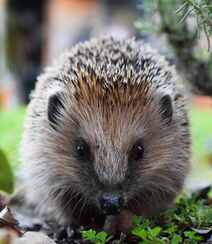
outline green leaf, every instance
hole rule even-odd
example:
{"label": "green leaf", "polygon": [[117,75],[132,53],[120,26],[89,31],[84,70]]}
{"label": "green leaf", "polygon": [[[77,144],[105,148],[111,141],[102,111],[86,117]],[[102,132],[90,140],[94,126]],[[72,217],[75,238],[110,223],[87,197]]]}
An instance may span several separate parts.
{"label": "green leaf", "polygon": [[8,193],[12,193],[14,188],[14,177],[13,173],[6,156],[2,150],[0,150],[0,190]]}
{"label": "green leaf", "polygon": [[102,231],[98,233],[97,233],[96,237],[96,241],[99,243],[103,244],[109,241],[112,237],[113,236],[109,236],[109,234],[103,231]]}
{"label": "green leaf", "polygon": [[96,238],[96,231],[91,229],[89,230],[83,231],[81,232],[82,234],[83,239],[90,241],[94,241]]}
{"label": "green leaf", "polygon": [[140,225],[142,220],[140,216],[138,216],[134,215],[132,221],[133,225],[135,226],[139,226]]}
{"label": "green leaf", "polygon": [[108,242],[113,236],[111,236],[107,233],[104,231],[98,232],[98,233],[94,230],[90,229],[90,230],[80,232],[82,233],[83,240],[87,240],[93,243],[98,244],[104,244]]}
{"label": "green leaf", "polygon": [[184,233],[185,237],[189,238],[190,240],[197,241],[201,241],[202,239],[202,237],[198,235],[193,231],[185,231]]}
{"label": "green leaf", "polygon": [[210,207],[207,208],[207,207],[203,208],[200,208],[197,212],[197,216],[199,220],[199,222],[204,223],[208,223],[208,225],[212,225],[212,208]]}
{"label": "green leaf", "polygon": [[159,234],[161,230],[161,227],[154,227],[154,228],[150,230],[150,235],[153,237],[157,237]]}
{"label": "green leaf", "polygon": [[169,244],[177,244],[182,243],[182,239],[179,235],[175,234],[174,235],[171,240],[171,243]]}
{"label": "green leaf", "polygon": [[144,240],[146,240],[147,236],[147,231],[140,227],[136,227],[132,230],[132,234]]}
{"label": "green leaf", "polygon": [[173,225],[169,227],[162,232],[167,233],[170,235],[174,235],[172,234],[176,232],[178,227],[175,225]]}
{"label": "green leaf", "polygon": [[97,232],[96,239],[103,241],[106,241],[108,234],[106,232],[102,231],[98,233]]}

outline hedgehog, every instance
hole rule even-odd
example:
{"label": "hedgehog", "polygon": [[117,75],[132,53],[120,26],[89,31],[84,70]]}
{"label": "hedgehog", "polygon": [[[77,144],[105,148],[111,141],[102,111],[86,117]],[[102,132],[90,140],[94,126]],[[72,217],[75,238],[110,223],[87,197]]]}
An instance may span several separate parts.
{"label": "hedgehog", "polygon": [[120,40],[108,37],[94,39],[78,44],[67,51],[39,77],[28,108],[21,149],[22,170],[24,174],[27,200],[34,203],[39,211],[47,213],[61,224],[77,226],[94,224],[105,225],[105,229],[115,233],[120,232],[126,232],[131,226],[132,215],[151,217],[170,207],[176,196],[181,190],[189,170],[190,148],[189,123],[188,119],[185,90],[180,83],[174,68],[166,60],[147,44],[134,39]]}

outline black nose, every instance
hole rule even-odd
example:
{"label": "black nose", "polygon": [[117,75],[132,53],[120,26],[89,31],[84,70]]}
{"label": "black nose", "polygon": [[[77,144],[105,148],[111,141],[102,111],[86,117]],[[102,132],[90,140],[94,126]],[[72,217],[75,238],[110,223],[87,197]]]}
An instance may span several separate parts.
{"label": "black nose", "polygon": [[105,194],[99,198],[101,208],[104,214],[109,215],[115,215],[120,212],[121,209],[123,205],[123,201],[124,202],[122,197],[117,195],[107,194]]}

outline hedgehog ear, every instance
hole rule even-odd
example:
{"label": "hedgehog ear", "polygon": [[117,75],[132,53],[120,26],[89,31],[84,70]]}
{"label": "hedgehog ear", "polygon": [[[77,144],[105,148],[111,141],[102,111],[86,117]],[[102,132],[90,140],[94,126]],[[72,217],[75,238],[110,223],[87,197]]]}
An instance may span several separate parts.
{"label": "hedgehog ear", "polygon": [[61,110],[64,109],[64,105],[62,99],[63,95],[62,92],[57,92],[51,95],[50,96],[48,102],[48,106],[47,111],[48,119],[50,123],[51,127],[52,126],[55,130],[57,126],[59,121],[59,118],[61,114]]}
{"label": "hedgehog ear", "polygon": [[173,112],[172,101],[170,95],[164,95],[160,100],[160,111],[163,121],[164,119],[167,124],[170,124],[172,120]]}

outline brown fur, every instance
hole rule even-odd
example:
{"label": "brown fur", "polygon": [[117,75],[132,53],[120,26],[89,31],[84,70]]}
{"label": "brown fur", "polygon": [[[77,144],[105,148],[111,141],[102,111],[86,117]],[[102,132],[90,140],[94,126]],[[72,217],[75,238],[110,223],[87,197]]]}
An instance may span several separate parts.
{"label": "brown fur", "polygon": [[[31,102],[29,106],[22,146],[23,170],[26,174],[26,183],[29,201],[35,202],[46,212],[48,208],[61,223],[70,223],[87,224],[101,216],[97,198],[104,192],[117,192],[122,194],[125,200],[124,211],[146,216],[151,216],[168,207],[182,187],[189,168],[190,142],[187,115],[183,91],[176,82],[177,76],[175,72],[160,55],[144,44],[131,40],[118,41],[111,38],[107,39],[94,40],[78,45],[65,54],[53,67],[48,69],[39,79]],[[50,95],[57,92],[62,92],[63,108],[58,116],[59,124],[57,130],[52,128],[47,117],[47,107]],[[73,148],[75,140],[81,136],[89,143],[92,154],[92,162],[79,162],[74,155]],[[171,97],[173,109],[172,123],[168,124],[161,117],[160,99],[167,94]],[[138,162],[129,162],[128,155],[132,146],[141,137],[144,143],[144,158]],[[119,217],[116,222],[121,222]]]}

